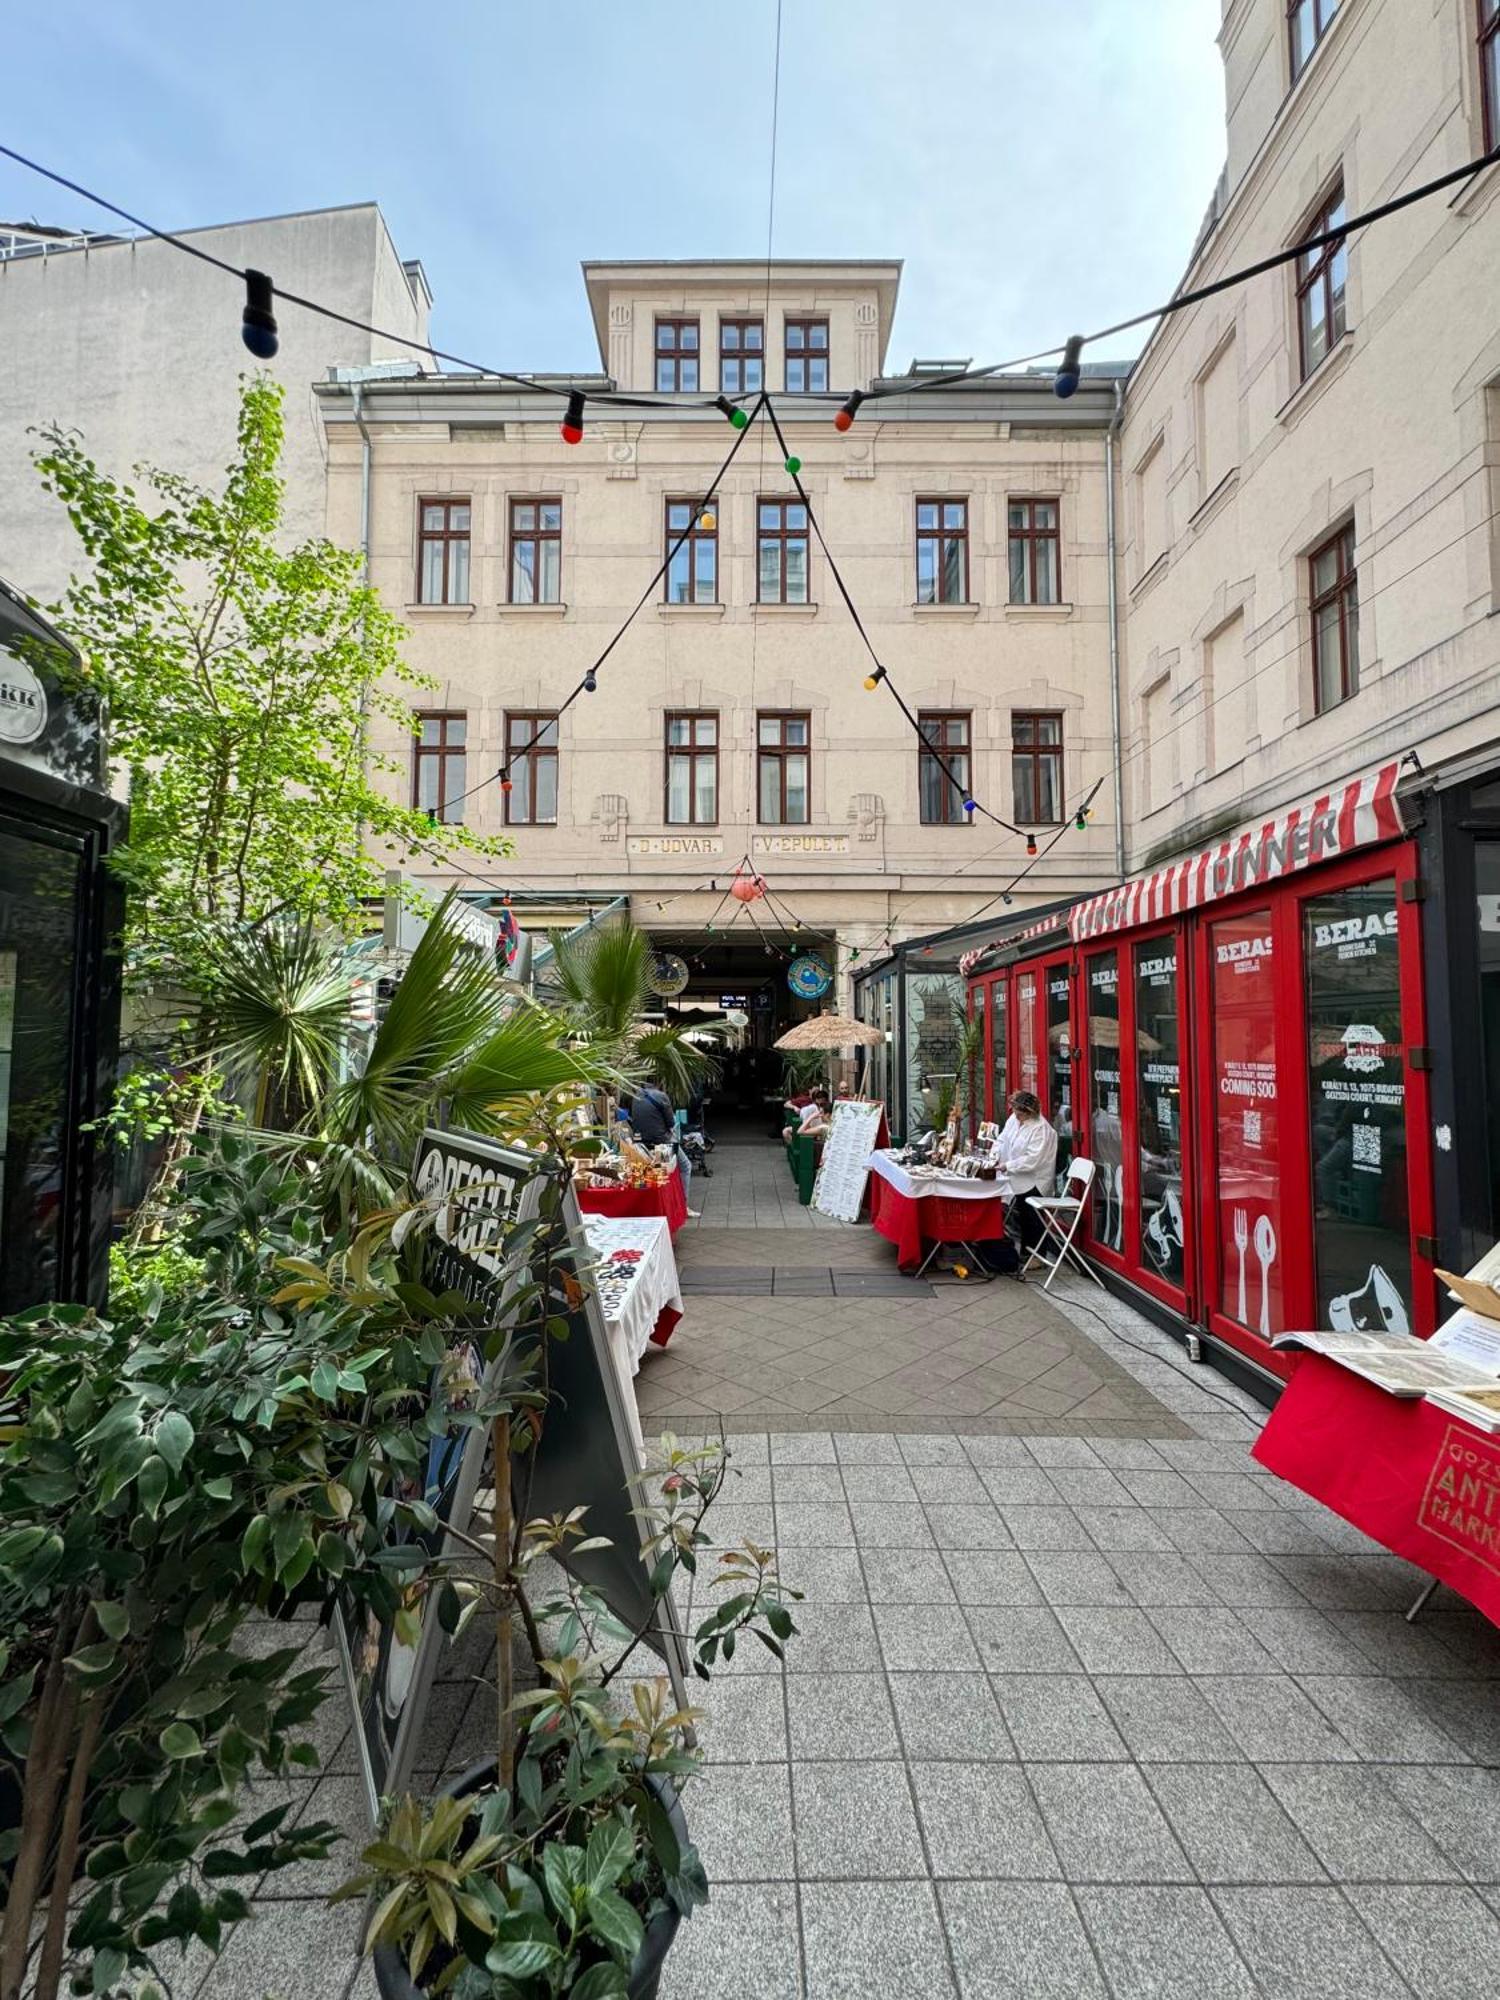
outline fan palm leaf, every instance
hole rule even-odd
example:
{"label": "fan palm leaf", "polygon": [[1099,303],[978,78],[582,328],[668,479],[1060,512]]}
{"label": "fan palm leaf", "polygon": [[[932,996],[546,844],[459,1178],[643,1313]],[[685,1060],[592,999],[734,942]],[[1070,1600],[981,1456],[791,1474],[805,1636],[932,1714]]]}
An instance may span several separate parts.
{"label": "fan palm leaf", "polygon": [[219,935],[208,944],[203,990],[206,1038],[210,1051],[233,1082],[255,1082],[255,1121],[260,1125],[289,1126],[301,1123],[322,1101],[334,1075],[349,1031],[353,963],[346,947],[303,920],[282,919],[229,936]]}

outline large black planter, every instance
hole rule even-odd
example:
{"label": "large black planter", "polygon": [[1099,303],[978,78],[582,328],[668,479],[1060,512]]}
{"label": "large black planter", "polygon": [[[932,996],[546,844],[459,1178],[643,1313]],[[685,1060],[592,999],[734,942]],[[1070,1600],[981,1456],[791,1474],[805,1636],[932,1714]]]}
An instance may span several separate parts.
{"label": "large black planter", "polygon": [[[682,1919],[678,1911],[671,1906],[654,1916],[646,1928],[642,1947],[631,1969],[628,1985],[629,2000],[657,2000],[662,1969]],[[381,2000],[426,2000],[423,1990],[411,1977],[403,1953],[396,1946],[376,1946],[372,1957]],[[486,1760],[443,1787],[442,1794],[461,1798],[494,1784],[495,1760]],[[687,1827],[675,1791],[656,1778],[646,1779],[667,1810],[680,1841],[687,1842]]]}

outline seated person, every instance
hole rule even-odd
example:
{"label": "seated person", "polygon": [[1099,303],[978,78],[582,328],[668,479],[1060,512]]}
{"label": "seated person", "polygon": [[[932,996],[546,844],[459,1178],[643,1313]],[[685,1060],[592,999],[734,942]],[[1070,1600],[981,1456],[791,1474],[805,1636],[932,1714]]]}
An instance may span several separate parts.
{"label": "seated person", "polygon": [[783,1127],[783,1139],[788,1142],[795,1132],[803,1134],[825,1134],[828,1128],[829,1097],[825,1088],[819,1086],[807,1095],[806,1101],[797,1107],[797,1123]]}
{"label": "seated person", "polygon": [[1016,1091],[1008,1101],[1009,1117],[998,1144],[998,1164],[1006,1186],[1006,1231],[1021,1252],[1029,1250],[1039,1235],[1039,1223],[1030,1208],[1031,1196],[1052,1194],[1056,1179],[1058,1137],[1050,1123],[1041,1116],[1038,1098],[1030,1092]]}

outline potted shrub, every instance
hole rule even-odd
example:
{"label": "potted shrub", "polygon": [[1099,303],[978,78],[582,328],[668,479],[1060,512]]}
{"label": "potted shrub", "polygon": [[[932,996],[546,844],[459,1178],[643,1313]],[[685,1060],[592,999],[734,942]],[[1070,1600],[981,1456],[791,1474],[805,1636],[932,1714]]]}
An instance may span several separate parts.
{"label": "potted shrub", "polygon": [[269,1656],[244,1658],[233,1645],[247,1618],[328,1609],[338,1589],[384,1612],[399,1606],[400,1582],[380,1558],[396,1522],[420,1519],[420,1509],[396,1498],[396,1478],[421,1448],[400,1412],[430,1387],[423,1317],[404,1308],[383,1318],[333,1295],[293,1313],[272,1301],[287,1277],[278,1260],[322,1243],[301,1176],[240,1140],[213,1162],[197,1162],[194,1224],[181,1233],[183,1284],[173,1298],[148,1282],[134,1310],[108,1322],[79,1307],[42,1308],[0,1324],[0,1980],[0,1993],[54,2000],[67,1969],[104,1993],[128,1974],[148,1975],[163,1944],[198,1939],[212,1949],[247,1908],[239,1881],[326,1850],[340,1830],[320,1825],[284,1832],[285,1806],[234,1825],[251,1776],[284,1774],[317,1762],[298,1737],[325,1697],[324,1672],[301,1661],[302,1624]]}
{"label": "potted shrub", "polygon": [[[499,1477],[490,1540],[461,1536],[467,1558],[453,1573],[429,1563],[423,1587],[451,1588],[467,1600],[458,1624],[489,1616],[495,1627],[496,1729],[494,1753],[434,1799],[388,1801],[380,1836],[363,1852],[364,1869],[337,1893],[373,1899],[366,1939],[385,2000],[451,1992],[460,2000],[652,2000],[679,1921],[707,1898],[708,1885],[678,1801],[699,1767],[694,1708],[679,1706],[660,1671],[641,1678],[640,1653],[675,1583],[707,1567],[711,1547],[705,1523],[731,1472],[724,1443],[687,1445],[667,1437],[637,1483],[651,1609],[634,1630],[623,1629],[599,1595],[569,1572],[567,1557],[601,1546],[580,1509],[550,1518],[527,1518],[525,1456],[513,1458],[514,1397],[504,1386],[481,1415],[494,1426],[496,1466],[516,1465],[514,1478]],[[778,1656],[795,1630],[790,1605],[800,1596],[779,1579],[774,1554],[749,1543],[718,1553],[708,1572],[716,1599],[689,1642],[693,1671],[705,1680],[751,1636]],[[548,1423],[566,1419],[551,1407],[546,1385],[546,1338],[563,1329],[551,1308],[578,1294],[554,1225],[560,1189],[554,1183],[540,1233],[549,1248],[526,1311],[544,1332],[534,1349],[534,1392],[519,1441],[534,1444]]]}

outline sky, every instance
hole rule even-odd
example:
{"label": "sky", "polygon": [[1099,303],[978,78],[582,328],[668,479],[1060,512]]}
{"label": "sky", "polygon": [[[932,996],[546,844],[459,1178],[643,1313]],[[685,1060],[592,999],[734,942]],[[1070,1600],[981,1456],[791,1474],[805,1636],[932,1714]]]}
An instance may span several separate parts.
{"label": "sky", "polygon": [[[766,255],[776,0],[527,0],[450,0],[435,12],[382,0],[265,0],[249,9],[174,0],[51,0],[16,12],[6,31],[8,71],[30,85],[7,93],[0,139],[168,230],[375,199],[404,258],[421,258],[435,297],[434,342],[493,368],[566,372],[600,365],[578,268],[581,259]],[[773,244],[781,256],[903,258],[905,267],[888,366],[902,369],[913,356],[1001,361],[1128,316],[1166,297],[1180,276],[1223,160],[1223,84],[1215,42],[1220,0],[947,0],[932,12],[893,0],[784,0]],[[113,227],[83,201],[0,159],[0,219]],[[1135,352],[1141,334],[1110,343],[1109,357]]]}

